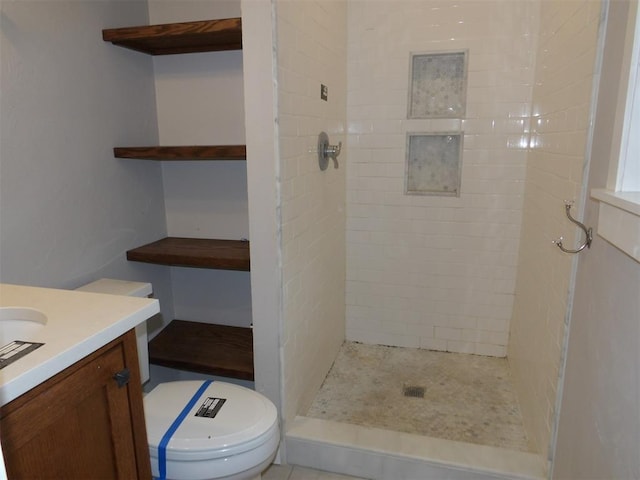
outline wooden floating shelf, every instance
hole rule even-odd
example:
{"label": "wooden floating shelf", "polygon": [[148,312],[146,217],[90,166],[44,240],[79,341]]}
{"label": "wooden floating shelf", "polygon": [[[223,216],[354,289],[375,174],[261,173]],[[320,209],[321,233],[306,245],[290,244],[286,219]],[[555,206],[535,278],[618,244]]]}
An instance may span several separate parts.
{"label": "wooden floating shelf", "polygon": [[239,240],[198,239],[190,238],[168,237],[164,239],[127,251],[127,259],[131,261],[174,266],[229,270],[250,271],[249,241]]}
{"label": "wooden floating shelf", "polygon": [[116,45],[152,55],[163,55],[232,50],[242,50],[242,33],[241,18],[230,18],[226,19],[188,22],[143,26],[128,27],[103,30],[103,39]]}
{"label": "wooden floating shelf", "polygon": [[189,371],[222,376],[246,380],[254,380],[253,349],[252,329],[248,328],[218,325],[178,320],[174,320],[155,337],[149,342],[149,359],[152,364]]}
{"label": "wooden floating shelf", "polygon": [[140,159],[166,161],[213,160],[246,160],[246,145],[220,145],[218,146],[156,146],[134,147],[118,147],[114,148],[114,156],[118,158]]}

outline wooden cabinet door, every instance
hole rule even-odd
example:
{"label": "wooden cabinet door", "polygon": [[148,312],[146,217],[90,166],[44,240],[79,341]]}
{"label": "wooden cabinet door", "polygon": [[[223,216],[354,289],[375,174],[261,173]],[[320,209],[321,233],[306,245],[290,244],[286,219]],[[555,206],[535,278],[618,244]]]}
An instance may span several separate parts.
{"label": "wooden cabinet door", "polygon": [[[0,434],[9,479],[63,479],[67,480],[108,479],[151,479],[134,332],[131,331],[0,409]],[[127,367],[130,372],[130,382],[120,387],[113,376]]]}

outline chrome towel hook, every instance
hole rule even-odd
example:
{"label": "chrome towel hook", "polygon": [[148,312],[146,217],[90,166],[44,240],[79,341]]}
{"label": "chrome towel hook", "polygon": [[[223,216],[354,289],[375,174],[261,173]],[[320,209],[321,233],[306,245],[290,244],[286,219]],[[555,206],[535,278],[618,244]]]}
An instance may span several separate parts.
{"label": "chrome towel hook", "polygon": [[554,240],[553,243],[557,245],[563,252],[575,254],[581,252],[585,248],[589,248],[592,242],[593,236],[592,228],[587,228],[584,224],[573,218],[570,212],[571,208],[575,202],[572,201],[565,201],[565,208],[566,214],[570,221],[575,224],[583,230],[586,236],[586,240],[581,246],[574,250],[564,248],[562,242],[564,237],[560,237],[558,240]]}

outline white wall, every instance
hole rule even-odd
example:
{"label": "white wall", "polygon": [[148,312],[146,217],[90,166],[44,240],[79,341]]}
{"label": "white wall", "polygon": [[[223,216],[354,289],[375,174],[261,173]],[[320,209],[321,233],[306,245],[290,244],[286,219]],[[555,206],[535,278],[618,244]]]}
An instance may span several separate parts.
{"label": "white wall", "polygon": [[[318,135],[321,131],[327,132],[332,143],[344,142],[346,118],[346,1],[333,2],[277,0],[276,5],[278,88],[278,124],[279,128],[281,225],[283,318],[282,338],[285,399],[283,417],[287,421],[306,410],[327,373],[344,339],[345,271],[345,179],[349,158],[344,150],[339,158],[340,168],[335,169],[332,163],[325,172],[319,169],[316,151]],[[320,99],[320,84],[328,85],[328,102]]]}
{"label": "white wall", "polygon": [[[183,55],[157,56],[153,58],[160,145],[212,145],[245,144],[243,78],[243,51],[224,51]],[[167,228],[169,236],[183,237],[233,239],[249,238],[246,162],[242,161],[196,161],[192,162],[163,162],[162,167]],[[175,317],[179,319],[248,327],[252,323],[250,273],[174,267],[171,272]],[[236,17],[240,17],[240,1],[164,0],[150,0],[149,5],[150,22],[154,24]]]}
{"label": "white wall", "polygon": [[[538,1],[425,1],[377,2],[349,1],[348,107],[349,135],[347,250],[347,339],[364,342],[505,357],[514,295],[525,168],[537,27]],[[460,120],[407,120],[410,53],[440,52],[448,50],[468,50],[467,114]],[[464,131],[461,197],[404,195],[406,132],[443,132]]]}
{"label": "white wall", "polygon": [[[565,378],[553,478],[564,479],[586,478],[619,479],[640,478],[640,458],[637,453],[640,442],[640,264],[596,235],[592,247],[579,258]],[[609,159],[614,159],[617,146],[613,143],[617,98],[628,13],[628,2],[612,1],[609,7],[607,32],[589,179],[589,188],[601,188],[606,185]],[[585,222],[597,230],[598,216],[598,202],[591,200],[587,204]]]}
{"label": "white wall", "polygon": [[269,397],[280,410],[283,395],[282,380],[281,348],[282,314],[282,282],[280,229],[279,166],[277,128],[277,81],[275,50],[275,28],[272,3],[259,0],[241,0],[243,28],[252,35],[243,35],[245,110],[245,126],[247,137],[247,170],[249,221],[252,239],[251,250],[251,295],[254,324],[253,336],[254,346],[255,388]]}
{"label": "white wall", "polygon": [[540,29],[532,107],[531,148],[527,162],[526,188],[515,300],[508,354],[525,425],[532,447],[541,454],[547,454],[554,418],[558,380],[562,363],[567,313],[569,309],[573,255],[561,252],[551,241],[563,236],[566,247],[575,248],[580,240],[577,230],[565,216],[564,200],[577,200],[573,215],[581,219],[584,165],[586,156],[600,12],[600,3],[591,0],[577,1],[541,1]]}
{"label": "white wall", "polygon": [[70,289],[103,276],[146,281],[153,274],[157,292],[168,288],[168,276],[162,271],[125,261],[126,250],[162,237],[166,233],[160,166],[113,158],[113,146],[157,142],[156,115],[151,58],[102,41],[101,29],[147,23],[147,8],[144,2],[2,1],[1,6],[1,37],[2,83],[0,139],[0,281]]}

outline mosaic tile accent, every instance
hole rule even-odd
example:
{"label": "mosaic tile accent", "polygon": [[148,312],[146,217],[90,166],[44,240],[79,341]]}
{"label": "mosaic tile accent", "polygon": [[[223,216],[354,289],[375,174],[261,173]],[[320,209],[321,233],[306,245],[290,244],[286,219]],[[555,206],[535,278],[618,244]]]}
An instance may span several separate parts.
{"label": "mosaic tile accent", "polygon": [[[529,446],[511,381],[507,359],[481,356],[346,342],[342,347],[330,371],[306,416],[439,438],[524,451],[529,451]],[[424,398],[404,395],[406,386],[419,386],[424,388]]]}
{"label": "mosaic tile accent", "polygon": [[465,115],[466,97],[466,52],[449,52],[445,53],[411,54],[411,65],[408,110],[408,118],[459,118]]}
{"label": "mosaic tile accent", "polygon": [[419,134],[409,133],[407,139],[406,194],[435,194],[451,196],[460,194],[462,135],[457,133]]}

